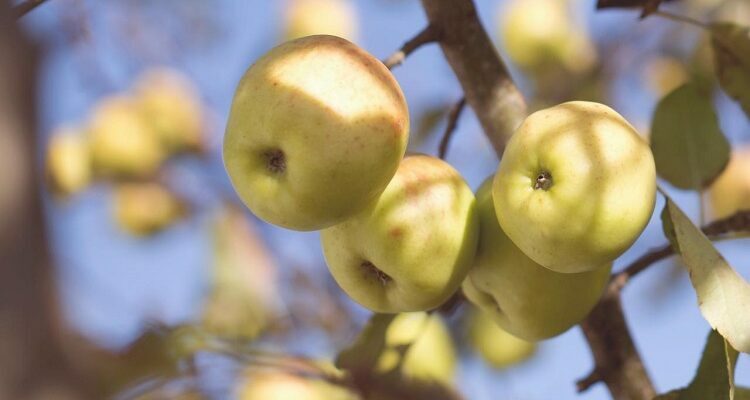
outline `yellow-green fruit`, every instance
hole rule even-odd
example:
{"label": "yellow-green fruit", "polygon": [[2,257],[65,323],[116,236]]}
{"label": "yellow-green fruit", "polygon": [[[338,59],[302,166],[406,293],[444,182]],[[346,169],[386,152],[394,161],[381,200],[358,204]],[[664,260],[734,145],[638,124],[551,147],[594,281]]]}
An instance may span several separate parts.
{"label": "yellow-green fruit", "polygon": [[338,223],[360,211],[375,200],[392,178],[405,151],[408,138],[409,120],[407,106],[399,85],[382,63],[352,43],[338,37],[319,35],[295,40],[276,47],[256,62],[245,74],[238,86],[232,106],[224,141],[224,163],[234,187],[245,204],[261,219],[279,226],[299,230],[317,230]]}
{"label": "yellow-green fruit", "polygon": [[197,91],[188,78],[178,71],[166,68],[156,68],[147,71],[140,76],[135,87],[135,99],[146,121],[158,136],[163,145],[169,153],[176,153],[188,151],[200,151],[203,146],[203,130],[202,109]]}
{"label": "yellow-green fruit", "polygon": [[504,232],[526,255],[543,266],[557,272],[570,273],[589,271],[609,263],[629,248],[642,232],[651,217],[655,205],[656,177],[654,159],[648,144],[625,119],[612,109],[600,103],[574,101],[538,111],[527,117],[508,142],[494,180],[493,196],[499,222]]}
{"label": "yellow-green fruit", "polygon": [[56,194],[63,197],[77,193],[89,185],[91,178],[91,165],[88,144],[83,134],[71,128],[64,127],[54,133],[50,140],[47,151],[47,174],[52,191]]}
{"label": "yellow-green fruit", "polygon": [[147,236],[158,232],[168,227],[184,216],[187,211],[184,202],[164,186],[156,183],[147,182],[145,183],[126,183],[118,184],[114,190],[113,208],[115,220],[120,228],[129,233],[136,236]]}
{"label": "yellow-green fruit", "polygon": [[732,151],[730,161],[725,169],[711,185],[708,190],[709,202],[709,212],[710,218],[714,220],[724,218],[729,216],[740,210],[750,210],[750,146],[746,145]]}
{"label": "yellow-green fruit", "polygon": [[305,377],[279,371],[250,371],[237,389],[237,400],[356,400],[360,397],[343,387],[334,385],[323,380]]}
{"label": "yellow-green fruit", "polygon": [[515,365],[524,361],[533,355],[535,348],[535,344],[516,337],[504,330],[495,322],[491,316],[484,312],[479,310],[474,310],[469,317],[469,341],[474,350],[489,364],[496,368],[504,368]]}
{"label": "yellow-green fruit", "polygon": [[93,112],[89,126],[89,139],[92,158],[96,174],[105,176],[126,177],[140,177],[154,174],[160,166],[166,156],[157,136],[149,126],[139,112],[137,104],[133,99],[123,96],[112,96],[101,100]]}
{"label": "yellow-green fruit", "polygon": [[596,57],[594,49],[585,30],[581,25],[574,22],[567,3],[559,0],[514,0],[500,11],[500,34],[503,45],[511,60],[522,68],[531,69],[545,68],[549,64],[561,64],[572,71],[580,71],[588,69],[593,63]]}
{"label": "yellow-green fruit", "polygon": [[455,292],[466,275],[475,254],[478,232],[478,221],[473,194],[459,173],[443,160],[423,155],[412,155],[404,159],[394,177],[376,203],[342,223],[322,231],[321,238],[324,255],[332,275],[340,286],[352,299],[375,312],[390,313],[427,310],[439,306]]}
{"label": "yellow-green fruit", "polygon": [[479,212],[481,229],[478,249],[474,264],[462,287],[467,298],[494,319],[503,329],[519,338],[531,341],[544,339],[559,335],[581,321],[597,303],[608,281],[612,263],[608,262],[591,271],[579,273],[558,273],[543,267],[525,255],[504,233],[497,221],[495,210],[499,210],[492,200],[492,178],[488,178],[477,193],[477,205]]}
{"label": "yellow-green fruit", "polygon": [[357,34],[357,13],[349,0],[290,0],[285,9],[285,40],[290,40],[312,35],[326,34],[340,37],[356,42]]}
{"label": "yellow-green fruit", "polygon": [[[385,339],[385,349],[378,359],[376,366],[376,373],[389,373],[401,363],[401,372],[407,379],[434,381],[446,384],[451,384],[454,378],[457,360],[457,356],[450,333],[439,315],[435,314],[429,315],[423,312],[398,314],[387,328]],[[402,360],[398,347],[410,345]]]}

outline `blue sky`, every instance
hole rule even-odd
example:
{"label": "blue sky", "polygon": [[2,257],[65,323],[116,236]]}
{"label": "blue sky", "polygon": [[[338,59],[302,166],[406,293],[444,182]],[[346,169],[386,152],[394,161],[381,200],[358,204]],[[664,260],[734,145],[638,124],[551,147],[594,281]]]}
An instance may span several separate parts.
{"label": "blue sky", "polygon": [[[225,190],[230,190],[218,149],[235,85],[249,64],[276,43],[283,1],[227,0],[208,2],[189,0],[192,5],[212,14],[219,39],[208,44],[179,42],[174,53],[139,60],[112,32],[112,22],[124,8],[123,2],[53,0],[34,11],[26,20],[29,30],[46,44],[47,56],[44,60],[40,85],[41,135],[48,135],[56,125],[84,120],[90,108],[103,93],[126,88],[146,63],[162,63],[178,68],[194,79],[212,113],[210,167],[188,161],[175,172],[184,177],[183,189],[206,205],[219,200],[200,184],[206,176]],[[72,323],[88,336],[108,346],[119,347],[134,338],[149,317],[178,323],[193,316],[199,309],[209,273],[211,247],[207,224],[211,213],[202,213],[151,239],[135,239],[119,231],[110,217],[110,191],[102,184],[62,205],[46,202],[65,310]],[[667,292],[661,284],[672,271],[673,260],[660,263],[632,281],[624,291],[623,303],[636,341],[659,392],[682,386],[692,378],[709,327],[698,311],[696,297],[684,272]],[[468,399],[607,399],[606,389],[601,384],[581,395],[576,395],[574,382],[592,369],[591,356],[578,327],[560,336],[542,343],[540,353],[529,362],[506,372],[493,371],[472,356],[463,359],[459,373],[460,388]],[[360,18],[360,45],[382,59],[422,28],[425,20],[417,0],[355,0]],[[426,109],[460,99],[462,91],[436,45],[421,48],[394,72],[408,100],[413,120]],[[496,168],[497,160],[471,111],[461,118],[448,158],[474,189]],[[317,234],[292,232],[257,222],[283,267],[303,265],[325,275]],[[645,32],[673,22],[652,18],[640,23],[635,12],[610,11],[593,14],[593,1],[579,0],[578,4],[594,37],[627,40],[631,32]],[[645,87],[638,73],[626,73],[614,83],[610,104],[632,121],[648,121],[657,100]],[[90,52],[67,45],[59,36],[60,18],[73,4],[82,4],[89,18],[95,50]],[[737,105],[720,94],[716,100],[725,134],[735,143],[750,141],[750,124]],[[665,243],[658,216],[663,202],[659,200],[654,218],[635,246],[615,263],[615,271],[651,247]],[[746,278],[750,278],[749,240],[738,240],[718,246],[733,266]],[[317,356],[335,351],[324,339],[312,335],[296,343],[293,350]],[[480,16],[494,38],[497,12],[504,2],[495,0],[477,0]],[[692,217],[697,218],[698,196],[674,189],[669,192]],[[738,383],[750,386],[750,359],[742,355],[737,372]],[[434,154],[438,142],[434,137],[419,150]],[[100,84],[91,68],[101,71],[107,84]],[[161,15],[154,14],[153,30],[158,33]],[[685,30],[686,46],[697,34]],[[648,54],[651,43],[638,43]]]}

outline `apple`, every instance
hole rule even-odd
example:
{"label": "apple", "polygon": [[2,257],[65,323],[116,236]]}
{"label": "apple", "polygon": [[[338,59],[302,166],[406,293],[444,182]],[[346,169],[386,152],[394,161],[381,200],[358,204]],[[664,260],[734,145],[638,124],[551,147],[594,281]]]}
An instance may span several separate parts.
{"label": "apple", "polygon": [[284,21],[285,30],[284,35],[286,41],[312,35],[325,34],[341,37],[356,42],[357,34],[357,12],[349,0],[290,0],[285,8]]}
{"label": "apple", "polygon": [[115,220],[121,229],[135,236],[146,236],[154,234],[166,228],[185,216],[187,212],[187,208],[184,202],[168,189],[160,184],[151,182],[133,182],[119,184],[114,188],[113,211]]}
{"label": "apple", "polygon": [[[453,383],[457,361],[456,351],[450,334],[442,318],[437,314],[429,314],[422,312],[398,314],[388,327],[385,336],[385,349],[378,359],[375,371],[384,374],[391,372],[401,363],[401,374],[408,379],[440,382],[449,385]],[[408,345],[408,349],[401,360],[399,347]]]}
{"label": "apple", "polygon": [[240,400],[356,400],[360,397],[343,387],[329,383],[322,379],[318,379],[279,370],[266,371],[262,370],[249,370],[237,389],[236,398]]}
{"label": "apple", "polygon": [[490,176],[477,191],[477,206],[480,219],[480,239],[474,264],[462,286],[467,298],[494,319],[502,329],[524,340],[533,341],[549,338],[560,334],[580,322],[598,302],[609,279],[612,263],[607,262],[595,269],[579,273],[561,273],[552,271],[540,265],[526,255],[510,240],[498,223],[495,211],[500,209],[493,202],[492,178]]}
{"label": "apple", "polygon": [[711,185],[708,190],[708,211],[709,217],[713,220],[721,219],[730,216],[740,210],[750,210],[750,145],[744,145],[733,150],[728,165],[715,181]]}
{"label": "apple", "polygon": [[499,34],[504,48],[513,62],[523,69],[536,70],[559,64],[572,72],[588,71],[596,59],[596,53],[583,24],[574,21],[567,2],[558,0],[514,0],[499,10]]}
{"label": "apple", "polygon": [[249,68],[240,82],[233,101],[224,140],[224,164],[235,189],[248,208],[260,218],[273,224],[295,230],[315,230],[329,227],[350,217],[374,202],[393,176],[405,151],[408,139],[409,119],[406,101],[396,80],[381,62],[352,43],[334,36],[319,35],[297,39],[274,48]]}
{"label": "apple", "polygon": [[145,120],[157,135],[169,154],[182,152],[199,151],[203,148],[203,131],[202,108],[198,92],[189,79],[177,70],[162,67],[148,70],[141,75],[136,82],[134,93],[135,100]]}
{"label": "apple", "polygon": [[122,95],[103,98],[94,109],[88,128],[91,153],[95,174],[110,177],[140,177],[153,175],[158,169],[166,156],[158,138],[148,125],[138,109],[137,104],[132,98]]}
{"label": "apple", "polygon": [[390,313],[427,310],[439,306],[457,290],[468,271],[475,253],[479,226],[473,194],[459,173],[445,161],[425,155],[413,155],[404,158],[394,177],[377,201],[358,214],[340,224],[322,231],[321,240],[325,259],[334,278],[340,286],[354,301],[375,312]]}
{"label": "apple", "polygon": [[61,127],[51,137],[47,151],[47,176],[53,193],[61,197],[65,197],[79,192],[88,186],[91,181],[92,174],[88,143],[83,133],[72,127]]}
{"label": "apple", "polygon": [[599,103],[575,101],[565,103],[536,112],[527,117],[508,142],[494,180],[493,197],[498,219],[503,231],[532,260],[556,272],[571,273],[590,271],[609,263],[629,248],[642,232],[652,215],[655,203],[656,179],[654,159],[648,144],[626,120],[611,108]]}
{"label": "apple", "polygon": [[527,341],[520,339],[504,330],[497,324],[489,314],[477,309],[473,309],[469,316],[468,323],[468,328],[469,342],[472,347],[489,365],[500,369],[509,367],[520,363],[532,356],[535,351],[536,345],[532,342]]}

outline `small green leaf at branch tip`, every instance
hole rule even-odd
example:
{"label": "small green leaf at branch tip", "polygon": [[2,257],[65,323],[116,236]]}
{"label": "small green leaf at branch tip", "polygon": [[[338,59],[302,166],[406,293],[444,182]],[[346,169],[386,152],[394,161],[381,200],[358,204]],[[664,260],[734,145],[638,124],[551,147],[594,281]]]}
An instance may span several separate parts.
{"label": "small green leaf at branch tip", "polygon": [[652,122],[651,147],[654,157],[658,175],[677,187],[683,189],[701,190],[709,185],[723,170],[729,162],[730,146],[721,130],[713,106],[710,92],[695,83],[688,83],[677,88],[661,100],[656,108]]}
{"label": "small green leaf at branch tip", "polygon": [[666,203],[662,216],[665,233],[670,240],[675,251],[680,254],[684,265],[688,270],[691,283],[696,292],[701,313],[711,326],[719,332],[736,350],[750,354],[750,314],[746,311],[750,309],[750,286],[725,260],[710,241],[689,219],[684,213],[670,198],[666,196]]}
{"label": "small green leaf at branch tip", "polygon": [[714,55],[715,69],[719,83],[724,91],[731,97],[740,104],[745,113],[750,117],[750,28],[730,23],[721,22],[710,25],[711,41]]}

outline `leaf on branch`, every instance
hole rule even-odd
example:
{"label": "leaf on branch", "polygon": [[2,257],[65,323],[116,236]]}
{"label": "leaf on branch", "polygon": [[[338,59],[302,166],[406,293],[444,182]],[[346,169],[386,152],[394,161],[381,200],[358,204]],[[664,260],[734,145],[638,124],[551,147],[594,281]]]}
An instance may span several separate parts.
{"label": "leaf on branch", "polygon": [[674,202],[668,196],[661,216],[664,230],[671,243],[674,250],[681,255],[682,260],[688,271],[691,282],[696,292],[701,313],[711,326],[718,331],[735,349],[750,354],[750,284],[732,269],[706,236],[697,228]]}
{"label": "leaf on branch", "polygon": [[674,90],[660,101],[656,108],[652,123],[651,148],[655,159],[657,174],[678,188],[700,190],[707,186],[719,175],[729,162],[730,146],[720,128],[709,94],[703,92],[695,83],[688,83]]}
{"label": "leaf on branch", "polygon": [[746,114],[750,117],[750,28],[730,23],[715,23],[710,26],[712,47],[714,54],[715,69],[720,85],[727,94],[740,104]]}
{"label": "leaf on branch", "polygon": [[744,389],[734,390],[734,370],[738,356],[738,352],[729,346],[724,338],[717,332],[712,330],[709,334],[698,369],[694,378],[686,388],[677,390],[658,396],[654,400],[694,400],[717,399],[732,399],[733,391],[735,400],[742,398],[740,394]]}

